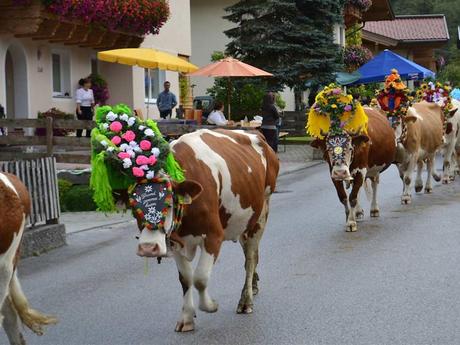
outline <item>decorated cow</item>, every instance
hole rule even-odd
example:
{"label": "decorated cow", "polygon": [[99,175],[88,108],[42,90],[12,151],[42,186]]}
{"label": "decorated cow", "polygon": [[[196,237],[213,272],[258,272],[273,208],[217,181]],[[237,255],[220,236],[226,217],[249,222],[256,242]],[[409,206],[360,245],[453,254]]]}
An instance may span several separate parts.
{"label": "decorated cow", "polygon": [[[98,128],[92,132],[93,156],[93,168],[92,185],[95,190],[95,200],[102,211],[113,211],[115,206],[112,194],[128,190],[129,204],[138,223],[140,232],[137,254],[142,257],[161,258],[171,256],[175,259],[183,292],[183,307],[175,329],[178,333],[194,330],[195,309],[193,299],[193,286],[199,291],[199,310],[211,313],[216,312],[219,306],[210,296],[208,285],[212,270],[220,251],[223,241],[239,241],[244,251],[246,275],[237,312],[248,314],[253,312],[253,297],[258,291],[259,278],[256,271],[259,258],[258,246],[267,221],[270,197],[274,190],[280,164],[275,154],[260,134],[241,131],[215,130],[201,130],[185,135],[170,145],[164,140],[155,122],[148,120],[144,122],[132,116],[129,107],[120,105],[113,108],[107,107],[100,108],[97,113]],[[201,254],[196,268],[191,267],[198,248]]]}
{"label": "decorated cow", "polygon": [[28,301],[22,290],[17,274],[17,267],[19,259],[19,252],[25,226],[26,218],[30,212],[31,202],[28,191],[24,185],[16,176],[5,173],[0,173],[0,214],[0,324],[3,326],[11,345],[22,345],[26,343],[21,332],[20,321],[38,335],[43,335],[43,326],[55,323],[57,321],[54,317],[46,316],[35,310],[30,308]]}
{"label": "decorated cow", "polygon": [[[371,182],[372,190],[371,217],[378,217],[380,212],[377,200],[377,191],[380,173],[390,166],[394,161],[396,149],[394,132],[384,114],[380,110],[369,108],[363,108],[359,102],[355,101],[351,95],[346,95],[339,86],[331,85],[317,95],[316,102],[311,109],[308,117],[307,132],[317,139],[311,145],[322,150],[325,158],[329,165],[331,177],[340,201],[345,207],[347,231],[357,231],[357,219],[364,217],[364,210],[359,206],[358,193],[368,178]],[[345,186],[352,185],[352,191],[348,197]]]}

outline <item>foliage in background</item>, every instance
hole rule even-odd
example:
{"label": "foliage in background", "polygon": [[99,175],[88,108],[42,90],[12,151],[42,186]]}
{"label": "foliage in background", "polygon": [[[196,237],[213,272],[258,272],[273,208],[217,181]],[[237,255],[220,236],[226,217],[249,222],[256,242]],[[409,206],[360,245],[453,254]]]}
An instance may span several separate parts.
{"label": "foliage in background", "polygon": [[374,97],[375,99],[375,95],[376,91],[380,89],[380,83],[371,83],[369,84],[361,85],[353,87],[348,88],[348,93],[352,95],[356,99],[360,101],[361,103],[365,104],[369,104]]}
{"label": "foliage in background", "polygon": [[367,47],[356,45],[351,46],[347,46],[344,50],[344,63],[346,68],[348,72],[352,72],[358,69],[372,59],[373,55],[371,51]]}
{"label": "foliage in background", "polygon": [[257,0],[249,1],[243,0],[225,9],[228,14],[225,18],[234,23],[235,27],[225,32],[231,41],[227,46],[227,53],[245,62],[272,73],[276,76],[267,80],[270,87],[279,91],[286,85],[297,90],[307,90],[306,82],[310,80],[319,83],[328,83],[334,79],[334,72],[340,70],[341,60],[340,48],[334,42],[334,25],[343,22],[342,12],[344,0]]}
{"label": "foliage in background", "polygon": [[95,103],[99,105],[105,105],[110,96],[107,83],[102,77],[101,75],[97,74],[92,74],[88,77],[91,79],[93,94],[94,92]]}
{"label": "foliage in background", "polygon": [[[54,107],[44,112],[38,112],[38,119],[45,119],[49,117],[53,118],[53,120],[70,120],[75,118],[74,114],[72,114],[66,113]],[[72,132],[72,130],[64,129],[53,129],[53,135],[56,136],[65,136]],[[36,131],[36,135],[39,136],[46,136],[46,128],[37,128]]]}
{"label": "foliage in background", "polygon": [[93,201],[93,195],[88,185],[73,185],[70,181],[63,179],[58,179],[59,195],[59,200],[62,212],[73,212],[94,211],[96,210],[96,206]]}
{"label": "foliage in background", "polygon": [[189,96],[189,91],[190,85],[189,78],[186,76],[181,74],[179,77],[179,92],[180,104],[182,105],[186,104]]}
{"label": "foliage in background", "polygon": [[[232,120],[238,121],[247,117],[251,119],[256,115],[260,114],[261,105],[264,94],[269,90],[266,79],[260,78],[232,78],[231,83],[231,104]],[[228,78],[216,78],[213,86],[207,90],[207,94],[211,96],[215,99],[224,103],[227,114],[228,114],[228,103],[227,99],[228,91]],[[211,61],[214,62],[218,61],[224,58],[225,54],[219,51],[214,51],[211,57]],[[278,93],[276,96],[276,104],[280,109],[284,109],[286,104]]]}
{"label": "foliage in background", "polygon": [[372,5],[372,0],[347,0],[347,4],[354,6],[355,6],[361,10],[363,12],[367,12],[365,11],[369,10]]}
{"label": "foliage in background", "polygon": [[349,27],[346,31],[346,45],[349,46],[361,46],[362,44],[362,27],[361,29],[362,24],[360,23],[355,23],[353,26]]}
{"label": "foliage in background", "polygon": [[438,79],[443,82],[449,82],[455,87],[460,87],[460,61],[459,61],[448,64],[438,75]]}
{"label": "foliage in background", "polygon": [[[100,25],[110,30],[120,30],[140,35],[154,34],[158,34],[160,29],[167,20],[170,14],[168,0],[63,0],[41,0],[48,11],[52,13],[67,19],[81,21],[87,24],[93,24]],[[13,0],[13,3],[20,5],[29,5],[33,0]]]}

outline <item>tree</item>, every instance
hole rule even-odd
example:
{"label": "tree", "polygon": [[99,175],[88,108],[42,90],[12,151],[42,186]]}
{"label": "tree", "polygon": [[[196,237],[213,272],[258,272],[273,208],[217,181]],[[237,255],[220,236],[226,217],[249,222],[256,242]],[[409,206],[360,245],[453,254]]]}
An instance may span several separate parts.
{"label": "tree", "polygon": [[[318,83],[328,83],[334,80],[334,72],[341,70],[341,56],[339,47],[334,42],[334,25],[343,21],[342,14],[343,0],[242,0],[227,8],[228,15],[224,17],[238,26],[224,32],[232,40],[227,46],[227,53],[248,63],[273,73],[275,77],[268,80],[269,86],[275,90],[280,90],[285,86],[299,90],[306,90],[306,81],[312,81]],[[300,7],[309,11],[300,12]]]}

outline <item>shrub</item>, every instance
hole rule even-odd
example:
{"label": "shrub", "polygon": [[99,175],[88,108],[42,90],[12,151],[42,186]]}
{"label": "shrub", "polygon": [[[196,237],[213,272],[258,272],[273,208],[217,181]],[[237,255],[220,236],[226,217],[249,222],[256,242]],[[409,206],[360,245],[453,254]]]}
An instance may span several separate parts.
{"label": "shrub", "polygon": [[85,185],[74,185],[63,195],[62,200],[61,206],[67,211],[72,212],[91,211],[95,211],[97,208],[93,200],[93,193],[89,186]]}
{"label": "shrub", "polygon": [[[39,112],[38,114],[38,118],[41,119],[47,119],[45,118],[50,117],[56,120],[66,120],[73,119],[75,118],[73,114],[66,113],[56,108],[52,108],[44,112]],[[72,131],[73,130],[63,129],[54,129],[53,131],[53,135],[56,136],[65,136],[71,133]],[[36,131],[36,135],[39,136],[45,136],[46,134],[46,128],[37,128]]]}

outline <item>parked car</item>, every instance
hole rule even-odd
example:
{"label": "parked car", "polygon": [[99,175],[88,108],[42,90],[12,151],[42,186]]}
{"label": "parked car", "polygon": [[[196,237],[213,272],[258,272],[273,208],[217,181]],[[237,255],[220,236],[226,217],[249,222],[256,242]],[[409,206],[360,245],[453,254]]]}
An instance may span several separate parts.
{"label": "parked car", "polygon": [[194,98],[193,103],[193,109],[199,110],[203,110],[203,118],[205,118],[206,119],[213,109],[214,105],[214,98],[210,96],[198,96]]}

